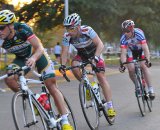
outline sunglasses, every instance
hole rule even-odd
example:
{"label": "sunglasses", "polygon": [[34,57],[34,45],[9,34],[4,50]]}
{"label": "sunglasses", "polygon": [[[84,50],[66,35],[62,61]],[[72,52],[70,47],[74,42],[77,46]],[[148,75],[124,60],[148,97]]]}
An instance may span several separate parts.
{"label": "sunglasses", "polygon": [[77,27],[66,27],[67,32],[74,32],[76,28]]}
{"label": "sunglasses", "polygon": [[0,31],[3,31],[6,27],[7,26],[0,26]]}

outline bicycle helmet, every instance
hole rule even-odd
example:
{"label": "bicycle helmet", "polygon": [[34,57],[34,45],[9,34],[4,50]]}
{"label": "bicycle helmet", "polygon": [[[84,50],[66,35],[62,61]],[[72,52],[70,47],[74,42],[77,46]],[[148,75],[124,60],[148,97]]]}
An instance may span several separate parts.
{"label": "bicycle helmet", "polygon": [[134,21],[130,20],[125,20],[122,24],[121,26],[123,31],[133,31],[134,27],[135,26]]}
{"label": "bicycle helmet", "polygon": [[64,19],[63,25],[66,26],[70,26],[75,27],[81,24],[81,20],[80,16],[76,13],[74,13],[70,15]]}
{"label": "bicycle helmet", "polygon": [[3,25],[11,24],[11,23],[15,22],[16,18],[14,13],[9,10],[4,10],[0,11],[0,24]]}

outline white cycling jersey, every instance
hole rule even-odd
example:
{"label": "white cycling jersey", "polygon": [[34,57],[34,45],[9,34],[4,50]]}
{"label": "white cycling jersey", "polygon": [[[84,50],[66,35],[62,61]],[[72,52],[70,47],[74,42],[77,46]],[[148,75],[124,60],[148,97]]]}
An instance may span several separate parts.
{"label": "white cycling jersey", "polygon": [[91,27],[86,25],[82,25],[80,28],[80,33],[81,33],[80,37],[76,38],[78,37],[75,38],[71,37],[71,35],[67,32],[65,33],[63,38],[62,45],[67,46],[69,46],[71,44],[77,49],[78,53],[78,55],[80,55],[82,57],[91,58],[89,57],[94,56],[96,49],[96,47],[92,40],[94,38],[98,35],[97,34]]}

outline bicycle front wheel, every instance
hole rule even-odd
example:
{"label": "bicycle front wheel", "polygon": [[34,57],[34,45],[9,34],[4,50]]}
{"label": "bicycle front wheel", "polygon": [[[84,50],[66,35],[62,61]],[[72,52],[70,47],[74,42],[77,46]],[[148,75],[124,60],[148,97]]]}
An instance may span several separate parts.
{"label": "bicycle front wheel", "polygon": [[91,130],[94,130],[98,128],[99,124],[99,113],[97,105],[94,97],[90,89],[89,91],[90,95],[90,99],[91,100],[87,99],[86,94],[86,87],[85,87],[83,82],[81,82],[79,86],[79,94],[80,102],[82,110],[83,113],[87,123]]}
{"label": "bicycle front wheel", "polygon": [[100,84],[98,84],[99,86],[99,91],[101,100],[103,104],[102,106],[99,106],[99,110],[102,111],[103,111],[103,113],[107,121],[110,125],[113,125],[115,121],[115,116],[113,117],[109,117],[107,113],[107,107],[104,106],[104,105],[106,102],[102,89],[102,86],[101,88]]}
{"label": "bicycle front wheel", "polygon": [[146,91],[145,89],[144,93],[145,91],[145,98],[148,108],[149,112],[152,112],[152,101]]}
{"label": "bicycle front wheel", "polygon": [[145,116],[146,111],[145,96],[144,89],[142,85],[141,78],[139,77],[137,77],[137,79],[135,83],[136,83],[136,87],[135,85],[136,89],[136,92],[135,92],[138,104],[138,106],[140,110],[141,115],[144,116]]}
{"label": "bicycle front wheel", "polygon": [[[72,110],[68,101],[66,97],[62,94],[64,98],[64,102],[65,106],[68,116],[68,120],[70,124],[73,128],[73,130],[77,130],[77,128],[75,118]],[[52,97],[50,97],[50,101],[52,108],[52,113],[53,115],[52,116],[56,119],[60,118],[61,115],[58,110]],[[61,122],[59,122],[58,121],[57,126],[54,130],[62,130]]]}
{"label": "bicycle front wheel", "polygon": [[12,103],[12,111],[13,119],[15,124],[16,130],[47,130],[47,126],[43,118],[42,118],[41,114],[38,110],[34,104],[34,110],[36,114],[36,121],[33,121],[33,114],[31,110],[31,105],[29,101],[28,94],[26,94],[21,91],[18,92],[14,94],[16,95],[13,96]]}

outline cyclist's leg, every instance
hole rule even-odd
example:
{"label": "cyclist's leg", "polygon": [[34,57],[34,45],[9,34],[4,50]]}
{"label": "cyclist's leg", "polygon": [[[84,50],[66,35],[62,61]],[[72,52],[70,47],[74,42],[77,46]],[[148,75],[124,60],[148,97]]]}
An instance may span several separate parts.
{"label": "cyclist's leg", "polygon": [[106,106],[108,109],[108,116],[115,116],[116,114],[115,110],[113,108],[112,98],[111,89],[109,84],[107,80],[106,81],[105,72],[105,64],[103,59],[102,59],[96,64],[97,68],[101,71],[97,73],[96,71],[97,78],[101,87],[102,87],[103,93],[106,100]]}
{"label": "cyclist's leg", "polygon": [[44,80],[45,84],[54,100],[57,108],[58,108],[59,111],[62,116],[62,125],[64,125],[64,127],[69,127],[68,130],[72,130],[71,126],[69,124],[67,114],[67,110],[65,108],[65,104],[64,99],[62,94],[59,90],[57,85],[54,71],[54,67],[52,62],[48,56],[47,57],[47,53],[46,55],[42,55],[40,59],[36,62],[36,66],[39,73],[41,73]]}
{"label": "cyclist's leg", "polygon": [[[12,64],[8,65],[7,68],[7,73],[11,72],[16,69],[25,65],[25,59],[16,57],[13,61]],[[11,76],[5,79],[5,84],[6,82],[7,86],[15,92],[19,91],[18,90],[18,86],[17,79],[18,81],[18,76],[14,75],[15,76]],[[28,71],[24,72],[27,73],[27,72]]]}
{"label": "cyclist's leg", "polygon": [[[72,70],[72,71],[77,80],[79,80],[80,82],[81,78],[81,73],[79,68],[75,68],[73,69]],[[77,55],[73,58],[71,65],[72,66],[80,65],[79,64],[79,62],[82,61],[81,57]]]}
{"label": "cyclist's leg", "polygon": [[[152,100],[153,99],[155,98],[155,95],[151,81],[151,76],[149,75],[151,75],[149,70],[147,66],[145,65],[145,61],[143,61],[140,63],[144,76],[144,78],[148,87],[148,91]],[[144,59],[145,58],[142,52],[141,60],[142,59]]]}
{"label": "cyclist's leg", "polygon": [[[127,64],[127,65],[129,76],[133,83],[135,83],[135,68],[133,63],[129,63],[131,64]],[[136,59],[136,55],[132,53],[134,52],[130,51],[132,50],[128,50],[127,55],[127,62],[131,62],[135,57]]]}

